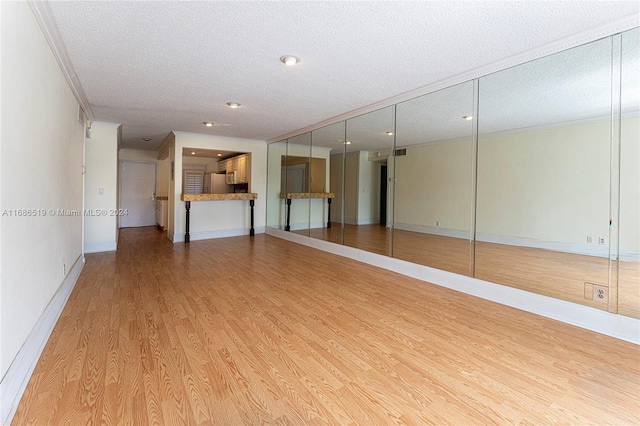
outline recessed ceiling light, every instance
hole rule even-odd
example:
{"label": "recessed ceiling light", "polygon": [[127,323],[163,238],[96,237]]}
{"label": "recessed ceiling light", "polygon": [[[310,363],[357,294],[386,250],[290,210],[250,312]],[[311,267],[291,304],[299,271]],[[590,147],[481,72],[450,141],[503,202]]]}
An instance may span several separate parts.
{"label": "recessed ceiling light", "polygon": [[204,123],[201,123],[207,127],[211,127],[215,124],[212,122],[202,122]]}
{"label": "recessed ceiling light", "polygon": [[393,132],[389,131],[385,132],[386,135],[393,135]]}
{"label": "recessed ceiling light", "polygon": [[196,152],[195,151],[191,151],[191,155],[196,155]]}
{"label": "recessed ceiling light", "polygon": [[297,57],[292,55],[286,55],[281,57],[280,56],[280,61],[284,63],[285,65],[289,66],[293,66],[299,63],[301,59]]}
{"label": "recessed ceiling light", "polygon": [[148,142],[152,140],[151,138],[142,138],[143,141]]}
{"label": "recessed ceiling light", "polygon": [[234,109],[239,107],[241,104],[233,102],[227,102],[227,104],[230,108],[234,108]]}
{"label": "recessed ceiling light", "polygon": [[469,121],[472,120],[473,120],[473,116],[467,115],[465,115],[461,117],[464,119]]}
{"label": "recessed ceiling light", "polygon": [[220,157],[223,155],[222,153],[218,153],[217,156]]}
{"label": "recessed ceiling light", "polygon": [[351,143],[351,141],[344,141],[345,146],[346,145],[350,145]]}

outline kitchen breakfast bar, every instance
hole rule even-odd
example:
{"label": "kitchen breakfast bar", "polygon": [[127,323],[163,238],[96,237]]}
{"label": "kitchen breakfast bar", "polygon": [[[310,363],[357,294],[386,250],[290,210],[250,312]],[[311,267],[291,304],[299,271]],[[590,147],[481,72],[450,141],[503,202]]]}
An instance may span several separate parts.
{"label": "kitchen breakfast bar", "polygon": [[216,201],[239,200],[249,200],[250,210],[250,236],[255,236],[254,223],[254,203],[258,196],[258,193],[227,193],[211,194],[206,193],[206,194],[181,194],[181,200],[185,202],[186,216],[184,243],[190,243],[190,216],[191,202],[207,202]]}

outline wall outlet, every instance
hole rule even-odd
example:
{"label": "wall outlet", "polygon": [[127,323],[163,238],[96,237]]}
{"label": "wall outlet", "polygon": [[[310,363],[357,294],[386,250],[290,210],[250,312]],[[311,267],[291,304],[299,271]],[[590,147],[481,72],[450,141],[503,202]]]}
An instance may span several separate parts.
{"label": "wall outlet", "polygon": [[587,239],[587,243],[589,244],[593,244],[593,237],[591,236],[587,236],[586,239]]}
{"label": "wall outlet", "polygon": [[605,245],[606,243],[606,238],[602,237],[598,237],[598,244],[601,245]]}
{"label": "wall outlet", "polygon": [[338,239],[338,235],[336,232],[334,235],[334,239],[337,243]]}
{"label": "wall outlet", "polygon": [[440,227],[440,221],[436,221],[436,227]]}
{"label": "wall outlet", "polygon": [[62,269],[62,273],[63,277],[66,276],[66,264],[63,263]]}
{"label": "wall outlet", "polygon": [[608,287],[603,286],[599,285],[594,285],[593,288],[594,289],[593,296],[593,300],[601,303],[608,304],[608,295],[609,297]]}

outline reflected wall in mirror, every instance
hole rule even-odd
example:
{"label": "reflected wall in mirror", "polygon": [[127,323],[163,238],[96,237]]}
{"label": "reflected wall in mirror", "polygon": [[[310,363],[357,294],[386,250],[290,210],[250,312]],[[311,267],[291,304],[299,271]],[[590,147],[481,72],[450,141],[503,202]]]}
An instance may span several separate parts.
{"label": "reflected wall in mirror", "polygon": [[395,186],[393,256],[400,259],[468,276],[471,272],[472,226],[473,153],[474,149],[473,127],[474,105],[474,82],[468,82],[398,104],[396,108],[396,149],[403,154],[395,156]]}
{"label": "reflected wall in mirror", "polygon": [[280,195],[282,191],[281,187],[283,179],[287,179],[283,174],[283,170],[286,174],[286,168],[282,168],[282,158],[286,157],[287,149],[287,145],[286,140],[269,144],[268,148],[267,171],[267,198],[266,202],[267,210],[267,217],[266,226],[271,228],[284,230],[286,222],[286,206]]}
{"label": "reflected wall in mirror", "polygon": [[479,80],[479,106],[475,272],[477,278],[604,309],[608,308],[610,177],[612,65],[611,39],[604,39],[484,77]]}
{"label": "reflected wall in mirror", "polygon": [[640,29],[635,29],[622,34],[621,39],[621,103],[620,150],[620,212],[619,245],[618,306],[618,312],[623,315],[640,318],[640,97]]}
{"label": "reflected wall in mirror", "polygon": [[343,244],[371,252],[391,256],[392,252],[392,202],[393,198],[392,187],[389,183],[393,173],[393,161],[395,106],[391,106],[347,120],[346,125],[344,168],[344,200],[343,208],[344,231]]}
{"label": "reflected wall in mirror", "polygon": [[285,210],[286,214],[285,227],[285,231],[294,231],[302,235],[309,235],[310,215],[311,212],[309,194],[311,174],[310,160],[311,150],[311,132],[300,135],[287,139],[287,155],[281,157],[281,191],[280,196],[285,204]]}
{"label": "reflected wall in mirror", "polygon": [[297,173],[288,173],[286,183],[284,179],[281,184],[281,192],[305,193],[309,192],[316,193],[321,193],[325,192],[326,182],[326,158],[290,156],[282,156],[282,167],[287,167],[288,170],[295,170]]}

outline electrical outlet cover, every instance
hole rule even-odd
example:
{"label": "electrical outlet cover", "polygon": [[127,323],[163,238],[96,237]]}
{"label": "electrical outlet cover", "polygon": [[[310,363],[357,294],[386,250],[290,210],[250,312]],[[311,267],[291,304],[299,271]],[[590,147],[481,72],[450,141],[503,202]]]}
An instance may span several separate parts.
{"label": "electrical outlet cover", "polygon": [[594,285],[593,288],[593,300],[600,303],[608,304],[608,301],[609,291],[608,287],[599,285]]}

